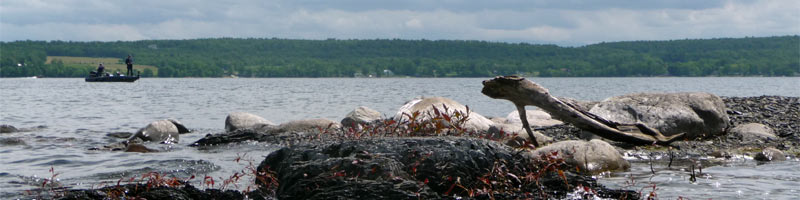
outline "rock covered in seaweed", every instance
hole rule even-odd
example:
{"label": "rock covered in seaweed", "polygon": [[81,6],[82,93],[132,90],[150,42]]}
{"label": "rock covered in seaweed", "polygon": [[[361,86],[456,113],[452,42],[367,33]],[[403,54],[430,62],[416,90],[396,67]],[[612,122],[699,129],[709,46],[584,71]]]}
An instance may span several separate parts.
{"label": "rock covered in seaweed", "polygon": [[[596,190],[602,196],[616,198],[624,194],[633,197],[639,196],[634,192],[612,191],[599,187],[593,179],[566,171],[563,178],[559,176],[555,169],[549,171],[537,164],[538,160],[530,160],[506,146],[490,140],[465,137],[412,137],[410,138],[377,138],[356,140],[320,141],[285,147],[270,154],[259,166],[259,171],[272,170],[280,183],[276,191],[278,199],[425,199],[450,197],[467,197],[472,194],[477,198],[487,198],[491,195],[496,198],[532,198],[561,197],[579,184]],[[536,182],[522,177],[531,173],[538,173],[544,170]],[[503,188],[502,190],[478,192],[483,188]]]}

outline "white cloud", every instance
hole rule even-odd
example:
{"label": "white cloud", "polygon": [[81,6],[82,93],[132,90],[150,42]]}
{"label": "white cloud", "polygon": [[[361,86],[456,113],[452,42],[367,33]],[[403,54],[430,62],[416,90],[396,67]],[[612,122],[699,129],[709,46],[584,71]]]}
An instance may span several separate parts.
{"label": "white cloud", "polygon": [[479,40],[580,45],[605,41],[642,40],[788,35],[800,34],[800,1],[786,0],[729,1],[725,0],[705,1],[650,1],[643,3],[618,0],[595,2],[534,0],[536,1],[509,0],[486,3],[482,1],[436,1],[414,0],[401,3],[365,0],[322,1],[258,0],[230,1],[144,0],[140,1],[72,0],[2,0],[0,4],[0,41],[27,40],[52,40],[99,41],[225,37],[270,37],[309,39],[339,38],[344,39],[369,39],[378,38]]}

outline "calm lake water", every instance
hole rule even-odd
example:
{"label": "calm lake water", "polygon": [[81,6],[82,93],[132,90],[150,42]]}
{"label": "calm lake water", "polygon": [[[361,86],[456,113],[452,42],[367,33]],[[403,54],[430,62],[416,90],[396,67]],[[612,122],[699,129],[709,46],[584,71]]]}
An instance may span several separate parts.
{"label": "calm lake water", "polygon": [[[491,99],[481,94],[481,81],[489,78],[395,78],[377,79],[327,78],[215,79],[199,78],[167,79],[145,78],[133,83],[87,83],[81,78],[57,79],[0,78],[0,124],[8,124],[20,128],[42,127],[31,131],[0,135],[4,141],[23,141],[0,143],[0,199],[18,198],[27,191],[36,189],[42,183],[40,178],[52,176],[48,169],[53,168],[61,185],[74,188],[88,188],[111,184],[123,178],[128,178],[152,171],[183,177],[208,175],[218,180],[242,169],[245,165],[232,161],[243,153],[257,164],[269,153],[279,147],[260,143],[243,144],[201,149],[185,146],[207,134],[223,132],[226,114],[236,111],[253,113],[276,123],[309,118],[326,118],[338,121],[351,110],[359,106],[368,106],[390,117],[405,102],[417,96],[441,96],[451,98],[486,116],[505,116],[515,108],[508,101]],[[704,169],[705,176],[693,184],[688,181],[688,174],[679,167],[661,170],[655,175],[650,174],[649,164],[635,161],[632,171],[608,175],[600,178],[601,183],[617,188],[627,187],[638,190],[649,184],[657,184],[657,192],[662,199],[674,199],[678,197],[727,199],[731,198],[788,199],[800,195],[800,164],[797,160],[758,166],[747,158],[737,162]],[[794,77],[737,77],[733,78],[534,78],[530,79],[549,89],[553,95],[583,100],[600,100],[613,96],[639,92],[680,92],[701,91],[723,96],[752,96],[769,95],[800,96],[800,78]],[[112,132],[133,132],[153,121],[172,117],[182,122],[195,132],[181,136],[179,145],[147,144],[152,147],[166,152],[150,154],[98,151],[90,151],[86,149],[122,140],[105,136]],[[636,185],[625,184],[632,179],[637,181]],[[245,180],[239,185],[247,185]]]}

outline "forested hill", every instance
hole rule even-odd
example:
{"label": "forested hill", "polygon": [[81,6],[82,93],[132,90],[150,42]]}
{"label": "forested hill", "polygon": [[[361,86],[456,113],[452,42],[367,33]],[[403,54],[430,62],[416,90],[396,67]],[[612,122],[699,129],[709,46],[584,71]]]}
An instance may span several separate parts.
{"label": "forested hill", "polygon": [[157,71],[145,71],[144,75],[163,77],[219,77],[233,75],[244,77],[342,77],[365,76],[459,77],[488,77],[498,75],[553,76],[569,77],[576,76],[800,76],[800,36],[722,39],[695,39],[664,41],[640,41],[603,43],[579,47],[565,47],[519,43],[501,43],[480,41],[424,40],[346,40],[238,39],[231,38],[178,40],[154,40],[123,42],[18,41],[0,43],[0,77],[34,76],[57,77],[81,77],[94,68],[88,65],[80,66],[65,64],[58,60],[46,64],[46,56],[110,57],[124,59],[129,53],[135,57],[135,64],[156,66]]}

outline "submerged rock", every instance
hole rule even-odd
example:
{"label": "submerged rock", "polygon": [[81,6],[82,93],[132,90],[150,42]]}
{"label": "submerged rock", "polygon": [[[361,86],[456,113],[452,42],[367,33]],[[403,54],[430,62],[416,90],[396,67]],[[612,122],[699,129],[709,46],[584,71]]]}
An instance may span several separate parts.
{"label": "submerged rock", "polygon": [[270,197],[257,191],[252,192],[245,194],[239,191],[229,190],[208,189],[202,190],[198,189],[193,186],[188,184],[174,187],[158,186],[154,186],[146,184],[124,184],[126,185],[110,186],[97,189],[87,189],[71,190],[65,191],[65,196],[57,199],[64,200],[73,200],[94,199],[98,200],[109,199],[167,199],[190,200],[213,199],[223,199],[227,200],[242,199],[249,196],[249,199],[271,199]]}
{"label": "submerged rock", "polygon": [[[381,138],[354,140],[321,141],[285,147],[270,154],[258,167],[259,171],[273,171],[279,183],[276,192],[277,198],[283,199],[430,199],[452,197],[498,198],[503,199],[561,197],[577,185],[581,185],[594,189],[601,196],[616,198],[623,194],[632,197],[639,196],[634,192],[609,192],[592,179],[566,171],[563,178],[555,172],[545,172],[535,181],[522,178],[529,173],[537,173],[539,169],[534,161],[528,160],[505,145],[490,140],[462,137],[415,137],[413,138]],[[482,188],[504,188],[500,190],[480,192]]]}
{"label": "submerged rock", "polygon": [[269,132],[274,133],[297,132],[315,132],[340,129],[341,125],[337,122],[327,119],[318,118],[320,119],[312,119],[296,120],[283,123],[273,129],[269,130]]}
{"label": "submerged rock", "polygon": [[277,125],[257,115],[249,113],[243,112],[232,112],[226,117],[225,124],[225,128],[226,132],[229,132],[237,130],[246,129],[267,129]]}
{"label": "submerged rock", "polygon": [[249,141],[264,142],[274,144],[293,144],[298,142],[305,137],[317,133],[299,132],[290,132],[272,133],[263,131],[259,131],[247,129],[236,130],[236,131],[217,134],[209,134],[197,141],[193,142],[190,146],[211,146]]}
{"label": "submerged rock", "polygon": [[770,147],[764,149],[754,157],[755,160],[762,161],[785,161],[786,157],[784,153],[780,150]]}
{"label": "submerged rock", "polygon": [[1,138],[0,139],[0,146],[7,146],[22,145],[26,145],[26,143],[22,138],[14,137],[3,137]]}
{"label": "submerged rock", "polygon": [[158,150],[151,149],[141,144],[128,144],[125,150],[125,152],[136,152],[143,153],[158,152]]}
{"label": "submerged rock", "polygon": [[626,95],[609,98],[593,106],[589,111],[603,118],[620,123],[634,123],[641,122],[660,131],[664,136],[669,136],[684,133],[686,138],[690,139],[717,136],[723,133],[728,126],[729,120],[724,103],[721,98],[713,94],[697,92],[698,93],[643,93]]}
{"label": "submerged rock", "polygon": [[122,138],[126,139],[131,137],[134,133],[128,132],[114,132],[106,134],[106,136],[111,137],[118,138]]}
{"label": "submerged rock", "polygon": [[0,133],[12,133],[20,131],[16,128],[16,127],[9,125],[4,124],[0,125]]}
{"label": "submerged rock", "polygon": [[563,157],[568,165],[574,166],[579,168],[583,171],[588,171],[594,173],[608,171],[618,171],[630,168],[630,164],[627,160],[623,159],[621,154],[610,144],[602,140],[595,139],[590,141],[570,140],[572,141],[562,141],[544,146],[535,150],[534,153],[538,155],[548,155],[554,152]]}

